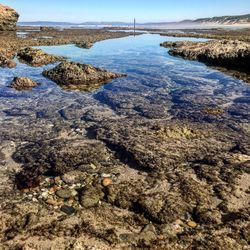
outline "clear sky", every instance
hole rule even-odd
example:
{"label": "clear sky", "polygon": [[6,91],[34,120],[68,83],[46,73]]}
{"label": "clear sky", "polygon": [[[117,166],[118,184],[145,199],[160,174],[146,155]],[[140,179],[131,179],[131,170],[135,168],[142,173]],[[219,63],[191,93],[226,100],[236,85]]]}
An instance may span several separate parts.
{"label": "clear sky", "polygon": [[61,21],[74,22],[97,21],[131,21],[135,16],[138,22],[159,21],[179,21],[185,19],[193,19],[201,17],[208,17],[224,15],[231,15],[250,14],[250,0],[4,0],[0,2],[16,9],[21,15],[19,21]]}

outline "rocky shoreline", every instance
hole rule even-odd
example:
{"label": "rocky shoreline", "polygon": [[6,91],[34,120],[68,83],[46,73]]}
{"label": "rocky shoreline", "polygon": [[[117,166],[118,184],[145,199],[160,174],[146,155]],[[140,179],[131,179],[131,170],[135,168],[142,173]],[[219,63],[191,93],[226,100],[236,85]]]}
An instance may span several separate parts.
{"label": "rocky shoreline", "polygon": [[[98,91],[92,95],[69,91],[60,92],[61,96],[53,89],[44,91],[42,96],[35,95],[36,90],[29,92],[12,90],[1,97],[0,162],[0,249],[7,250],[11,249],[104,250],[142,250],[194,249],[243,250],[248,249],[250,242],[249,210],[250,190],[250,158],[249,100],[241,96],[231,100],[235,104],[230,106],[225,96],[241,93],[234,84],[232,92],[224,93],[220,83],[210,79],[202,82],[195,78],[186,79],[185,72],[170,89],[168,81],[164,86],[161,76],[158,82],[140,84],[145,80],[140,78],[139,84],[132,78],[123,85],[118,82],[112,86],[113,90]],[[13,59],[16,55],[25,63],[33,68],[57,62],[57,66],[42,73],[62,87],[88,90],[117,77],[125,77],[124,74],[114,73],[84,64],[69,62],[65,59],[30,47],[38,45],[75,44],[83,49],[91,47],[94,42],[111,38],[126,36],[130,33],[95,30],[59,30],[47,27],[27,34],[27,38],[18,38],[14,32],[0,34],[1,67],[15,67]],[[237,60],[237,64],[242,63],[241,54],[249,58],[244,43],[216,41],[211,43],[164,43],[166,47],[171,47],[174,54],[190,59],[200,60],[206,54],[204,61],[227,62],[229,56]],[[41,84],[26,77],[14,77],[10,86],[16,90],[31,89]],[[219,92],[215,102],[213,92]],[[242,54],[238,53],[238,46],[242,48]]]}
{"label": "rocky shoreline", "polygon": [[[86,48],[95,43],[96,42],[109,39],[115,38],[119,38],[131,35],[134,33],[118,32],[107,32],[100,30],[75,29],[53,30],[48,29],[44,31],[36,30],[33,32],[28,32],[26,38],[18,37],[15,32],[0,32],[0,66],[8,66],[8,62],[12,61],[15,56],[22,50],[28,47],[37,46],[65,45],[66,44],[75,44],[79,47]],[[30,27],[25,27],[25,30],[30,29]]]}
{"label": "rocky shoreline", "polygon": [[234,74],[250,83],[250,43],[234,40],[236,41],[228,40],[213,40],[206,42],[165,42],[160,45],[164,47],[171,49],[168,52],[170,55],[184,58],[190,60],[196,60],[204,63],[210,66],[221,67],[225,69],[230,71],[234,70],[239,72],[238,75],[236,73]]}
{"label": "rocky shoreline", "polygon": [[[57,249],[73,249],[93,247],[103,249],[179,249],[194,247],[198,249],[216,248],[221,249],[243,249],[248,245],[249,191],[249,136],[242,131],[236,131],[225,125],[203,124],[176,121],[152,120],[140,118],[120,119],[112,121],[103,118],[101,123],[79,123],[69,135],[70,128],[59,131],[58,138],[43,139],[17,146],[14,150],[13,159],[19,166],[16,182],[19,191],[15,189],[4,194],[8,196],[12,191],[12,200],[2,198],[0,217],[2,224],[1,239],[4,249],[23,246],[38,250],[41,245],[57,246]],[[8,163],[5,152],[10,149],[1,147],[2,157],[6,167],[13,163]],[[16,144],[20,140],[15,139]]]}

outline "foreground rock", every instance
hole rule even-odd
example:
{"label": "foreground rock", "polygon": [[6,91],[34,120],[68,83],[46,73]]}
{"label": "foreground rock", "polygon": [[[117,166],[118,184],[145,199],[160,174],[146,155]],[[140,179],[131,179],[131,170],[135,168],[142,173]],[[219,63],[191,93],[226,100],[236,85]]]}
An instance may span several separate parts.
{"label": "foreground rock", "polygon": [[212,40],[214,41],[202,42],[165,42],[160,45],[164,47],[170,48],[169,53],[170,55],[177,56],[190,60],[197,60],[205,63],[212,66],[219,66],[224,67],[230,69],[236,69],[240,71],[246,72],[250,73],[250,44],[246,42],[237,41],[221,40]]}
{"label": "foreground rock", "polygon": [[108,82],[113,79],[126,76],[125,74],[114,73],[98,68],[89,65],[72,62],[63,62],[51,70],[43,71],[43,75],[60,85],[69,88],[75,88],[83,90],[90,90],[94,89],[103,84]]}
{"label": "foreground rock", "polygon": [[12,31],[16,29],[16,25],[19,15],[15,10],[7,6],[0,4],[0,31]]}
{"label": "foreground rock", "polygon": [[15,77],[12,82],[10,86],[10,87],[15,89],[18,90],[24,90],[33,89],[31,88],[35,87],[39,85],[34,81],[28,78],[24,77]]}
{"label": "foreground rock", "polygon": [[37,67],[53,63],[63,60],[64,58],[62,57],[48,54],[39,49],[28,47],[27,48],[21,49],[18,53],[17,55],[20,60],[21,61],[32,66]]}

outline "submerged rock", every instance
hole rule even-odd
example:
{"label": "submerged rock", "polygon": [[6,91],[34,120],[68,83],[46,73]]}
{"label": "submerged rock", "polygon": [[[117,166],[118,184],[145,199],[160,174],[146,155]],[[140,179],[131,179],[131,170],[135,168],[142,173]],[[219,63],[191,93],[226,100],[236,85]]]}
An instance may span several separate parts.
{"label": "submerged rock", "polygon": [[18,53],[17,55],[20,60],[21,61],[32,66],[37,67],[53,63],[63,60],[64,58],[62,57],[48,54],[39,49],[28,47],[27,48],[21,49]]}
{"label": "submerged rock", "polygon": [[13,9],[7,6],[0,4],[0,31],[12,31],[16,29],[16,24],[19,17],[19,14]]}
{"label": "submerged rock", "polygon": [[87,186],[81,191],[80,196],[80,204],[85,208],[89,208],[94,207],[98,205],[100,200],[104,197],[104,194],[100,188],[91,186]]}
{"label": "submerged rock", "polygon": [[89,90],[94,89],[107,82],[113,79],[126,76],[125,74],[114,73],[98,68],[94,67],[90,65],[77,63],[73,62],[69,62],[65,61],[60,64],[54,68],[43,72],[43,75],[60,85],[69,88],[75,88],[85,90]]}
{"label": "submerged rock", "polygon": [[93,47],[93,43],[92,42],[88,42],[84,41],[82,42],[76,43],[76,46],[80,48],[89,49],[92,47]]}
{"label": "submerged rock", "polygon": [[230,69],[237,69],[244,72],[250,72],[250,43],[234,40],[236,41],[226,40],[213,40],[206,42],[192,42],[188,41],[180,42],[165,42],[160,45],[164,47],[170,48],[169,54],[175,56],[179,56],[189,60],[197,60],[213,66],[221,66]]}
{"label": "submerged rock", "polygon": [[29,78],[25,77],[15,77],[12,82],[10,86],[11,88],[15,88],[17,90],[24,90],[33,89],[31,88],[35,87],[39,85],[34,81]]}

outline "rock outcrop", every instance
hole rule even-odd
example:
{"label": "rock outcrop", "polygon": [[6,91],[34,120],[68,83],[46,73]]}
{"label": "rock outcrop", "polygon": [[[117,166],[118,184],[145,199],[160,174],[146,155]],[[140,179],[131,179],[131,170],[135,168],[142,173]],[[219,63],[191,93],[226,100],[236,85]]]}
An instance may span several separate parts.
{"label": "rock outcrop", "polygon": [[40,49],[33,48],[29,47],[22,49],[17,53],[17,57],[18,57],[20,61],[30,65],[34,67],[38,67],[49,64],[64,60],[64,58],[59,56],[51,55],[44,52]]}
{"label": "rock outcrop", "polygon": [[16,29],[16,24],[19,17],[19,14],[13,9],[7,6],[0,4],[0,31],[12,31]]}
{"label": "rock outcrop", "polygon": [[15,77],[12,82],[10,86],[11,88],[15,88],[17,90],[25,90],[32,89],[32,88],[37,86],[38,84],[34,81],[28,78],[24,77]]}
{"label": "rock outcrop", "polygon": [[91,90],[96,88],[101,85],[106,83],[113,79],[126,76],[125,74],[114,73],[109,71],[94,67],[90,65],[71,62],[65,61],[60,64],[54,68],[43,72],[43,75],[48,78],[60,85],[67,88],[75,88],[83,90]]}
{"label": "rock outcrop", "polygon": [[195,60],[206,63],[208,65],[224,67],[230,69],[236,69],[245,72],[250,72],[250,44],[246,42],[237,41],[221,40],[213,40],[206,42],[168,42],[162,43],[161,46],[170,48],[169,53],[170,55],[177,56],[190,60]]}

